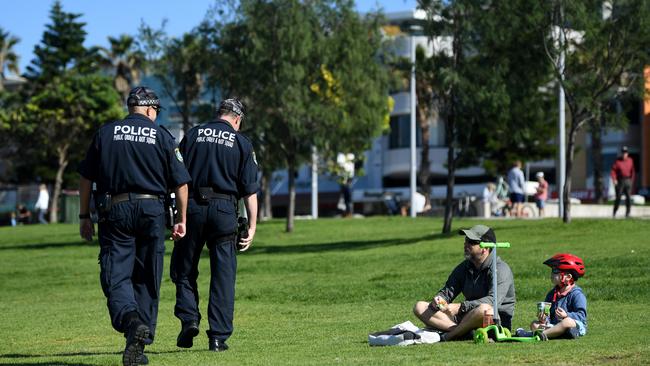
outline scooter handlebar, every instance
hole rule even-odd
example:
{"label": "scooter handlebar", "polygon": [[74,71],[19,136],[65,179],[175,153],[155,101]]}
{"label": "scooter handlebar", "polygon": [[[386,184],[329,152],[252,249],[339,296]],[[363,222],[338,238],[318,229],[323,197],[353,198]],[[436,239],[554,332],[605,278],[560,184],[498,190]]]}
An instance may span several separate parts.
{"label": "scooter handlebar", "polygon": [[509,242],[494,243],[490,242],[481,242],[480,245],[481,248],[510,248],[510,246],[511,246]]}

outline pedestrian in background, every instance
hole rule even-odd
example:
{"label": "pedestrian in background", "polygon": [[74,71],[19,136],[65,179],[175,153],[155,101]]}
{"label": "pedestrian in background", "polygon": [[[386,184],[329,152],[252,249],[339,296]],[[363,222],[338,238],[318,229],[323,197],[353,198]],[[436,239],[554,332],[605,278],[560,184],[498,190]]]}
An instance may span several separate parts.
{"label": "pedestrian in background", "polygon": [[630,217],[631,205],[631,193],[633,188],[633,184],[635,176],[635,171],[633,159],[629,155],[628,147],[624,145],[621,149],[621,155],[614,163],[611,169],[610,175],[616,190],[616,196],[613,211],[613,217],[615,217],[620,204],[621,197],[624,193],[626,196],[626,217]]}
{"label": "pedestrian in background", "polygon": [[524,175],[522,169],[521,170],[522,165],[521,161],[516,160],[507,175],[507,182],[509,187],[510,193],[510,198],[513,208],[514,216],[518,217],[522,216],[523,203],[525,199],[525,180]]}
{"label": "pedestrian in background", "polygon": [[30,224],[31,222],[31,215],[32,215],[31,211],[29,211],[25,205],[21,203],[16,206],[16,213],[15,215],[17,224],[20,225]]}
{"label": "pedestrian in background", "polygon": [[47,213],[49,205],[49,194],[47,188],[45,184],[39,184],[39,194],[36,203],[34,207],[37,212],[38,216],[39,223],[44,224],[48,223],[45,218],[45,214]]}
{"label": "pedestrian in background", "polygon": [[536,193],[534,197],[536,202],[536,205],[539,211],[539,217],[544,217],[545,213],[545,203],[548,197],[548,182],[545,180],[543,172],[537,172],[536,177],[538,181],[538,186],[536,190]]}

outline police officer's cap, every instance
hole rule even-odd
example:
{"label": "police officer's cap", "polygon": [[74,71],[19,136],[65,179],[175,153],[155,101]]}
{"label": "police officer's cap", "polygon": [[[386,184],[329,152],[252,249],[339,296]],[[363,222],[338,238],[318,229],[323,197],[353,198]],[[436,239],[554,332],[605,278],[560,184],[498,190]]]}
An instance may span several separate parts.
{"label": "police officer's cap", "polygon": [[139,86],[132,89],[129,93],[127,100],[127,107],[140,106],[153,106],[161,108],[160,104],[160,100],[156,94],[152,89],[143,86]]}
{"label": "police officer's cap", "polygon": [[243,118],[246,113],[246,108],[244,104],[237,98],[230,98],[223,100],[220,104],[218,108],[218,114],[221,115],[230,112],[234,113],[234,114]]}

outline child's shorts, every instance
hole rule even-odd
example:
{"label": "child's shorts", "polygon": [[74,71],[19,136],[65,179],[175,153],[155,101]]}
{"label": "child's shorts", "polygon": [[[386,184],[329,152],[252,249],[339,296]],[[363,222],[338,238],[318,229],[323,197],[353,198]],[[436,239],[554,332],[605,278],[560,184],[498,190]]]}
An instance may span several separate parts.
{"label": "child's shorts", "polygon": [[566,331],[565,336],[566,338],[575,339],[585,335],[587,330],[585,324],[578,320],[573,319],[575,320],[576,326],[575,328],[570,328],[570,329]]}

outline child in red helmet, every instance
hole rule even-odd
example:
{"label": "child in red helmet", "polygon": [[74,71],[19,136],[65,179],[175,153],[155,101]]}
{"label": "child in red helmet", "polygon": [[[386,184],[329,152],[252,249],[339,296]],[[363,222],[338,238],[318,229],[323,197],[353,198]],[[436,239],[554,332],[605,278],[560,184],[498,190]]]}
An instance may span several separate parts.
{"label": "child in red helmet", "polygon": [[545,301],[551,303],[549,327],[547,327],[538,320],[531,322],[531,332],[527,332],[522,328],[517,329],[516,335],[523,337],[538,334],[543,341],[553,338],[565,338],[574,339],[585,335],[587,330],[587,300],[581,288],[574,283],[585,274],[584,260],[572,254],[561,253],[554,255],[543,263],[551,268],[551,281],[555,286],[547,295]]}

